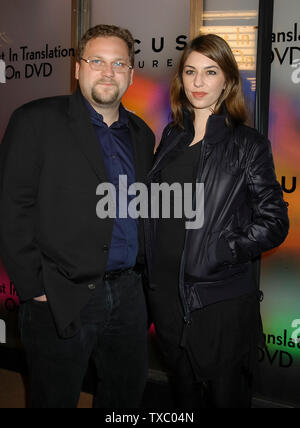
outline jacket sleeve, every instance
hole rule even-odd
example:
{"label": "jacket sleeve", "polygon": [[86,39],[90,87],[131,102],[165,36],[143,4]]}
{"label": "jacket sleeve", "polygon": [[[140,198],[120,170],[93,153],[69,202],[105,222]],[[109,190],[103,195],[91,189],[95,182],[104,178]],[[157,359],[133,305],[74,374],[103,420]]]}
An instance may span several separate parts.
{"label": "jacket sleeve", "polygon": [[289,228],[289,222],[287,210],[287,205],[283,199],[283,193],[281,187],[276,178],[274,164],[270,142],[261,135],[258,141],[252,146],[247,169],[247,185],[250,202],[252,209],[252,223],[242,230],[236,231],[225,231],[223,235],[231,250],[233,258],[233,263],[243,263],[253,259],[265,252],[278,246],[284,241],[287,236]]}
{"label": "jacket sleeve", "polygon": [[35,242],[35,219],[37,207],[37,197],[39,185],[39,178],[41,166],[39,152],[39,142],[32,125],[33,121],[28,116],[26,109],[20,108],[12,116],[0,148],[0,255],[8,274],[14,285],[21,300],[27,300],[44,294],[41,276],[41,259],[39,250]]}

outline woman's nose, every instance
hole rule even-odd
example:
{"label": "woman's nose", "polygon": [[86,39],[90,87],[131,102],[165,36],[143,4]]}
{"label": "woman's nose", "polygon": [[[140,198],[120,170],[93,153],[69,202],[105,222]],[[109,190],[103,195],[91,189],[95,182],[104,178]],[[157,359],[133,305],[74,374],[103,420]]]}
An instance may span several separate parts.
{"label": "woman's nose", "polygon": [[198,88],[199,87],[203,86],[204,81],[203,76],[204,75],[200,72],[197,72],[194,79],[194,86]]}

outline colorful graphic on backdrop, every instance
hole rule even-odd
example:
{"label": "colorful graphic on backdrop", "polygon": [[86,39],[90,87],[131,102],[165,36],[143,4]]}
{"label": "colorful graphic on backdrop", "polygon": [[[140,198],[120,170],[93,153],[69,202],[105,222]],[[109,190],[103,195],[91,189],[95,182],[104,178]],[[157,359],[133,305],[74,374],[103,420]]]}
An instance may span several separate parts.
{"label": "colorful graphic on backdrop", "polygon": [[11,312],[15,311],[19,304],[19,300],[13,284],[10,280],[7,274],[1,261],[0,259],[0,311],[6,310],[5,311]]}
{"label": "colorful graphic on backdrop", "polygon": [[300,145],[300,51],[299,45],[300,37],[300,21],[294,18],[299,15],[299,0],[291,0],[287,5],[278,0],[275,0],[275,11],[272,54],[272,72],[269,135],[272,145],[278,181],[281,183],[285,200],[288,204],[290,223],[290,230],[288,238],[280,248],[265,255],[262,260],[261,287],[265,296],[262,306],[262,315],[267,346],[265,351],[261,353],[260,380],[258,392],[274,401],[290,402],[298,407],[300,403],[300,394],[298,382],[300,370],[300,297],[300,208],[299,185]]}

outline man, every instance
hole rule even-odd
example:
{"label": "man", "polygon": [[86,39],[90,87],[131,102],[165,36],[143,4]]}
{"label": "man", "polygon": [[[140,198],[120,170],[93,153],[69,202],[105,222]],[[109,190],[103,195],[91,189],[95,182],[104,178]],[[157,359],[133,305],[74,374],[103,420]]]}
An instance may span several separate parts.
{"label": "man", "polygon": [[97,197],[96,190],[100,183],[113,183],[118,188],[119,175],[127,176],[128,184],[144,181],[151,166],[155,142],[153,133],[143,121],[122,106],[121,99],[132,82],[134,59],[134,40],[128,31],[117,27],[100,25],[88,31],[79,44],[76,73],[80,88],[73,96],[58,97],[35,101],[17,110],[12,116],[1,147],[0,216],[0,244],[1,256],[22,302],[20,313],[21,334],[26,352],[31,380],[32,406],[36,408],[76,407],[89,359],[93,358],[97,372],[97,389],[94,400],[94,407],[126,408],[139,406],[146,381],[147,367],[147,320],[141,275],[136,268],[144,262],[143,222],[129,218],[100,218],[96,216]]}

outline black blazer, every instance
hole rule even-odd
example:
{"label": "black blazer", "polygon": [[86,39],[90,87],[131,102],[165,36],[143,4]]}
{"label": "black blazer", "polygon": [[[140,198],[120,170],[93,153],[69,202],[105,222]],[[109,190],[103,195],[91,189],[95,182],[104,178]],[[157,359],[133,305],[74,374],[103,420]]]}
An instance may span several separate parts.
{"label": "black blazer", "polygon": [[[38,100],[19,108],[12,116],[0,148],[0,255],[21,300],[25,301],[46,293],[59,333],[62,337],[72,336],[78,329],[80,311],[90,298],[97,284],[103,276],[106,267],[112,234],[114,219],[100,220],[96,214],[96,205],[100,198],[96,194],[97,186],[102,182],[107,182],[105,168],[95,131],[79,90],[73,95]],[[155,140],[154,134],[142,120],[128,111],[130,131],[134,148],[136,175],[137,182],[146,182],[146,176],[152,165]],[[144,253],[143,226],[139,221],[139,234],[140,248],[138,261],[143,263]]]}

